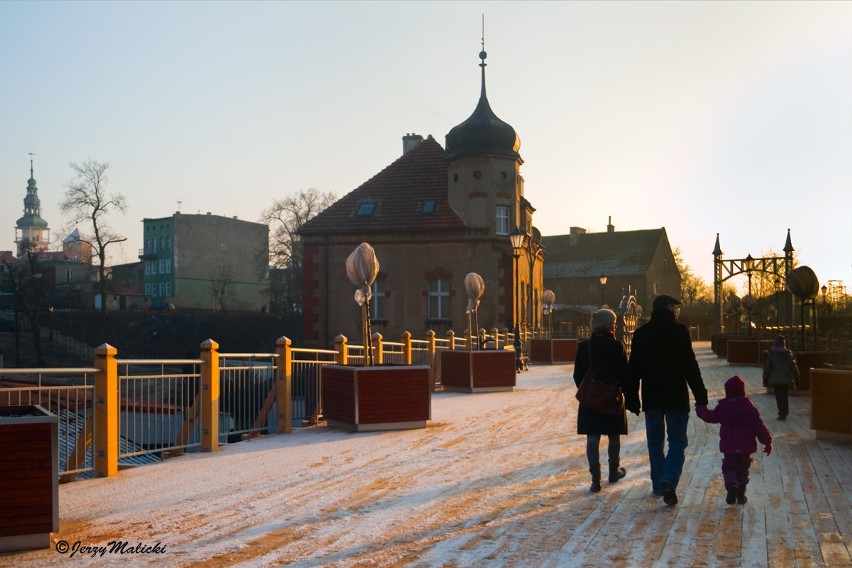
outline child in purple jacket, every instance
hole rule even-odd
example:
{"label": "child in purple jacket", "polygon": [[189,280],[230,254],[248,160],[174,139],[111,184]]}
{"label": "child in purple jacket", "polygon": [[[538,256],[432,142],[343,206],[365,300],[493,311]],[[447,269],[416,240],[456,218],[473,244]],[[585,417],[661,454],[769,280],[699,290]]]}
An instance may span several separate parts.
{"label": "child in purple jacket", "polygon": [[759,411],[745,394],[745,385],[742,379],[735,375],[725,382],[726,397],[720,401],[712,411],[705,405],[696,405],[696,413],[704,422],[720,424],[720,450],[723,454],[722,471],[727,494],[726,504],[745,504],[747,500],[745,493],[749,478],[749,469],[752,459],[750,455],[757,451],[756,437],[764,445],[763,451],[768,457],[772,450],[772,437],[762,421]]}

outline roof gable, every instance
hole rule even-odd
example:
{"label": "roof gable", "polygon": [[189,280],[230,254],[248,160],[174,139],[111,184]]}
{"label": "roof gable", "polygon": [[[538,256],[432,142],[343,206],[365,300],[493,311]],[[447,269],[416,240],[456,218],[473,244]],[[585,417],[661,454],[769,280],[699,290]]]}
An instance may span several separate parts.
{"label": "roof gable", "polygon": [[301,236],[328,233],[408,232],[457,228],[464,228],[464,222],[448,204],[448,176],[444,149],[430,136],[369,180],[337,201],[299,229]]}
{"label": "roof gable", "polygon": [[588,233],[542,237],[546,249],[545,276],[549,278],[584,276],[591,274],[605,274],[609,276],[640,274],[646,273],[661,246],[669,247],[665,228],[658,229],[614,232]]}

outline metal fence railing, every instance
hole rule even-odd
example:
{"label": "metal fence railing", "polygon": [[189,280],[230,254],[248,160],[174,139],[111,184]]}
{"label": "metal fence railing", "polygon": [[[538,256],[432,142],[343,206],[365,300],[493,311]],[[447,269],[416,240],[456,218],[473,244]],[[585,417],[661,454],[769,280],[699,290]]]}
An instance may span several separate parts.
{"label": "metal fence railing", "polygon": [[[216,341],[205,340],[198,359],[119,359],[115,348],[105,344],[95,350],[95,365],[90,368],[40,369],[0,369],[0,413],[3,406],[39,405],[58,416],[59,424],[59,473],[65,481],[80,477],[115,475],[120,468],[152,463],[190,451],[214,451],[219,445],[273,432],[289,432],[292,427],[315,424],[323,415],[321,368],[328,365],[364,366],[366,349],[363,345],[350,345],[343,336],[334,350],[291,347],[290,339],[280,338],[275,353],[219,353]],[[440,375],[435,368],[441,350],[468,348],[469,340],[449,333],[443,339],[430,332],[425,340],[415,340],[405,333],[402,342],[383,341],[377,333],[372,344],[374,365],[425,365],[430,367],[433,389],[440,385]],[[512,345],[513,335],[494,331],[489,348]]]}
{"label": "metal fence railing", "polygon": [[92,473],[93,465],[91,447],[86,451],[86,442],[95,436],[93,417],[93,396],[95,368],[66,368],[62,369],[0,369],[0,411],[5,406],[22,406],[39,405],[58,417],[58,432],[59,474],[64,478],[73,475]]}
{"label": "metal fence railing", "polygon": [[255,436],[275,431],[275,415],[273,411],[276,403],[276,354],[220,354],[219,368],[220,394],[220,432],[225,431],[227,442],[239,441],[243,435]]}
{"label": "metal fence railing", "polygon": [[291,367],[292,377],[292,413],[293,422],[297,424],[315,424],[322,412],[322,405],[320,379],[321,366],[336,364],[337,351],[330,350],[299,348],[291,349],[292,357]]}
{"label": "metal fence railing", "polygon": [[117,360],[119,391],[121,398],[119,408],[119,438],[127,442],[119,451],[119,459],[143,456],[154,456],[158,458],[188,450],[197,450],[200,445],[200,427],[204,410],[201,403],[200,372],[201,360],[193,359],[177,360]]}

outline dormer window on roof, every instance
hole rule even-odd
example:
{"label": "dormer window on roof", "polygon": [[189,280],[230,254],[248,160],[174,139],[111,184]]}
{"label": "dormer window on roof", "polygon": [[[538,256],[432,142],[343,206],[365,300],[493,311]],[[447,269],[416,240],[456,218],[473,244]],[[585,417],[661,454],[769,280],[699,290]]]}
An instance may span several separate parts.
{"label": "dormer window on roof", "polygon": [[427,200],[422,203],[421,212],[423,214],[433,214],[436,209],[436,200]]}
{"label": "dormer window on roof", "polygon": [[374,214],[376,207],[376,202],[366,201],[359,204],[356,213],[357,216],[371,216]]}

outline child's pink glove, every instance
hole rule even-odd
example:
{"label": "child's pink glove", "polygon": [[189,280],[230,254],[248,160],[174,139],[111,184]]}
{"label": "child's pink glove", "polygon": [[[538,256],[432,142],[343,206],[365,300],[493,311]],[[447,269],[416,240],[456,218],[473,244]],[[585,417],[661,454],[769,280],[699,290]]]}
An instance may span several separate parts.
{"label": "child's pink glove", "polygon": [[770,455],[772,451],[772,447],[771,442],[770,444],[766,444],[763,449],[763,452],[768,456]]}

